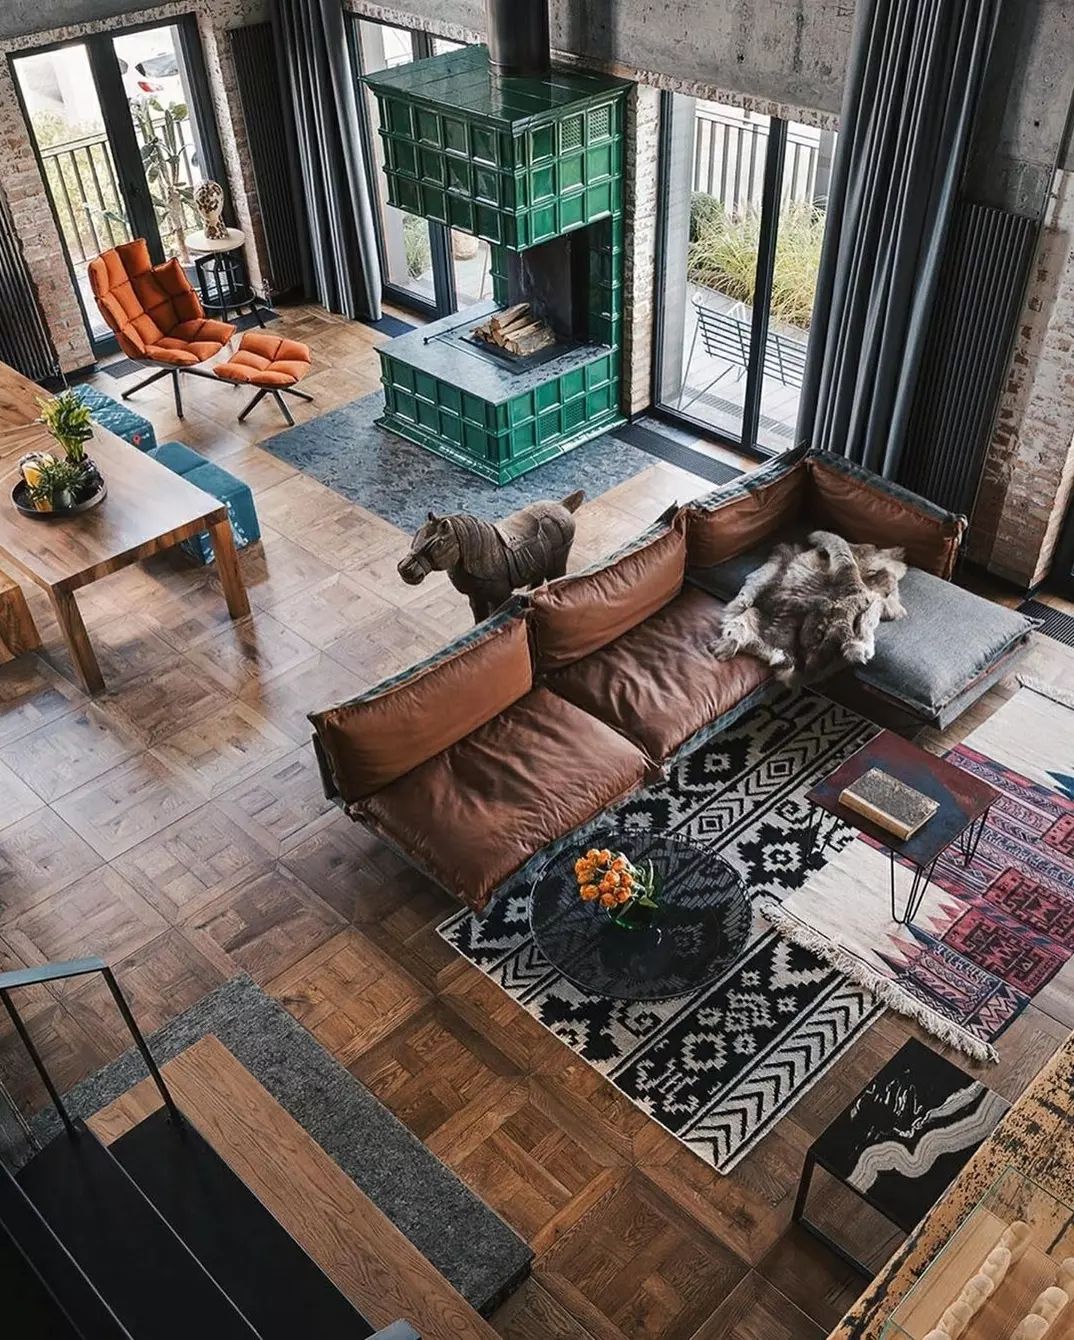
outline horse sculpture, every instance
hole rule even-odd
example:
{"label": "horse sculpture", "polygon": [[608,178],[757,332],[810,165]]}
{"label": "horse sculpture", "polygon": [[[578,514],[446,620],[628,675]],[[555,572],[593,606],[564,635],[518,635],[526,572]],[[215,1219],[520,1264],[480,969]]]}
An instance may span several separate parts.
{"label": "horse sculpture", "polygon": [[430,510],[427,521],[415,532],[410,551],[396,567],[404,582],[417,586],[431,571],[446,571],[453,586],[467,597],[476,623],[480,623],[502,605],[515,589],[537,586],[546,580],[564,575],[576,527],[573,514],[584,500],[584,492],[578,489],[559,502],[544,500],[529,505],[494,523],[463,512],[439,517]]}

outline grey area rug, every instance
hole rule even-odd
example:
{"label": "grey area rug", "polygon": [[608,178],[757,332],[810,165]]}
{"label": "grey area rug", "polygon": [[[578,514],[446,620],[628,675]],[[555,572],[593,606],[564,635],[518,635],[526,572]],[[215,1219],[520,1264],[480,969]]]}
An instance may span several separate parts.
{"label": "grey area rug", "polygon": [[[383,396],[377,392],[284,431],[260,444],[264,448],[356,503],[407,531],[415,531],[425,520],[428,511],[447,512],[467,511],[492,520],[542,498],[560,498],[581,487],[590,500],[654,465],[655,456],[611,434],[602,435],[541,466],[517,480],[500,486],[476,476],[427,450],[376,426],[374,421],[383,412]],[[654,518],[663,508],[654,504]],[[727,466],[729,479],[735,473]]]}
{"label": "grey area rug", "polygon": [[[318,1043],[310,1033],[250,979],[242,975],[222,985],[148,1038],[153,1057],[162,1065],[206,1035],[215,1035],[474,1308],[487,1315],[528,1275],[532,1254],[527,1244]],[[147,1076],[142,1060],[133,1049],[71,1089],[64,1099],[73,1116],[86,1118],[117,1099]],[[31,1130],[42,1145],[62,1131],[58,1115],[50,1108],[34,1117]]]}

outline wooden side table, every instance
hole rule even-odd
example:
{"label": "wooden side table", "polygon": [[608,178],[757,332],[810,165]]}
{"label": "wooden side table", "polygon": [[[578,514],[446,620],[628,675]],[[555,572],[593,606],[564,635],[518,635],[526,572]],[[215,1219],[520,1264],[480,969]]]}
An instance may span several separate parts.
{"label": "wooden side table", "polygon": [[[940,856],[956,842],[968,867],[972,862],[991,807],[999,795],[991,785],[890,731],[882,731],[841,765],[807,792],[806,798],[817,815],[810,834],[810,850],[819,838],[824,812],[866,835],[888,852],[890,861],[891,918],[909,926],[922,902]],[[938,811],[908,839],[903,840],[841,803],[839,798],[843,790],[872,768],[880,769],[938,802]],[[911,888],[900,914],[897,905],[896,868],[899,857],[911,865]]]}
{"label": "wooden side table", "polygon": [[245,235],[241,229],[229,228],[227,239],[208,238],[201,230],[187,236],[187,248],[195,254],[194,262],[201,294],[202,305],[207,314],[227,320],[232,311],[240,316],[246,307],[252,312],[261,327],[265,324],[256,297],[249,285],[243,254]]}

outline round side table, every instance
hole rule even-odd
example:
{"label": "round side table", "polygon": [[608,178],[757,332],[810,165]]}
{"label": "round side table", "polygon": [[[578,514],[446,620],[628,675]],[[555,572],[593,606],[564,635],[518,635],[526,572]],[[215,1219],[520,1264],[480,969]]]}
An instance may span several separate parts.
{"label": "round side table", "polygon": [[229,228],[227,237],[223,239],[208,238],[202,230],[187,236],[187,247],[195,255],[194,262],[201,294],[202,305],[207,314],[217,316],[226,321],[233,310],[239,316],[246,308],[251,311],[262,328],[265,324],[256,297],[250,288],[242,252],[246,236],[241,229]]}

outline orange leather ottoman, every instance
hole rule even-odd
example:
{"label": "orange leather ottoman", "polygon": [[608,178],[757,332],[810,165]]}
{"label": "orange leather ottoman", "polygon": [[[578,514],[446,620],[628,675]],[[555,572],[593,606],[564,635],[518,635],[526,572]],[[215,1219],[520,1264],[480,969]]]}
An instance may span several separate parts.
{"label": "orange leather ottoman", "polygon": [[293,417],[283,397],[284,393],[310,402],[314,398],[294,385],[310,371],[310,349],[298,341],[282,338],[263,331],[244,333],[237,351],[229,360],[216,366],[213,371],[218,378],[237,384],[257,386],[257,392],[238,417],[241,422],[265,396],[273,397],[290,425],[294,424]]}

